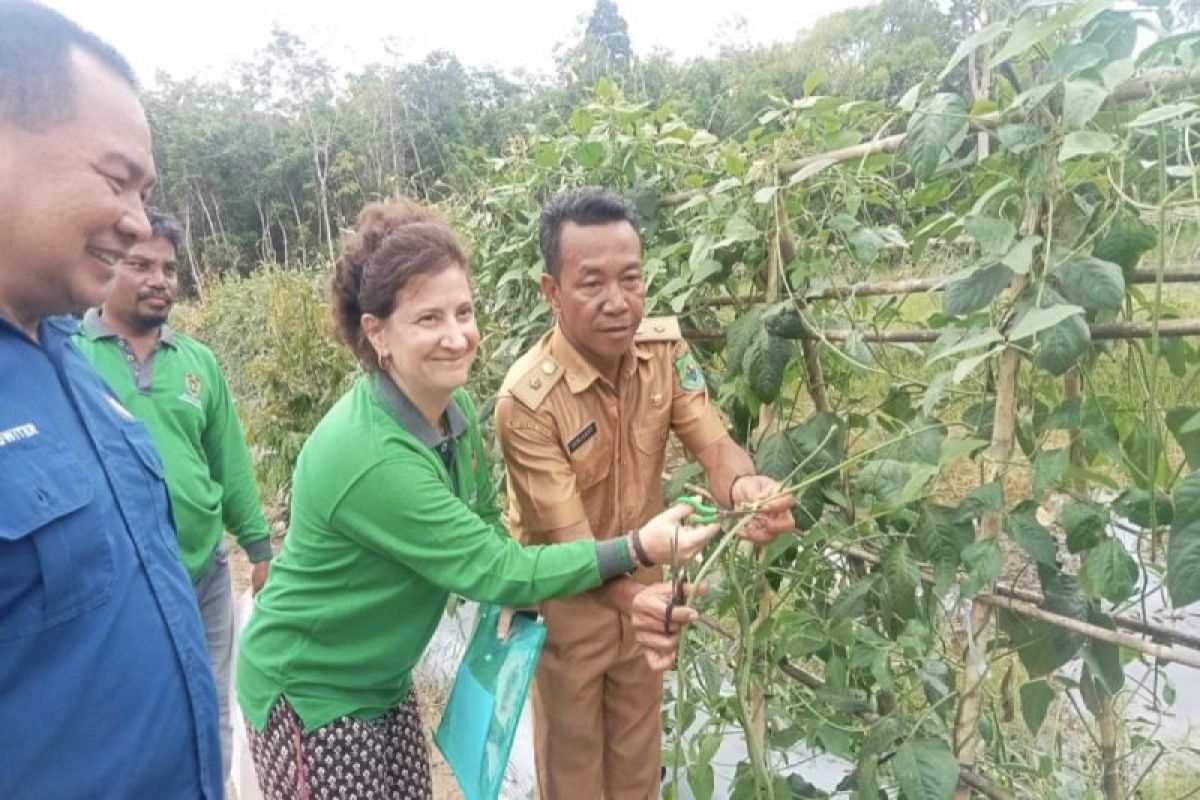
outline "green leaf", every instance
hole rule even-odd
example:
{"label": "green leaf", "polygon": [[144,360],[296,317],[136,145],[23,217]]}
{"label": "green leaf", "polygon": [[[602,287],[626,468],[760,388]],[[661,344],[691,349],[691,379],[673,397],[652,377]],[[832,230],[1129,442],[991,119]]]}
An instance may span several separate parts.
{"label": "green leaf", "polygon": [[965,220],[964,226],[967,231],[979,244],[984,258],[998,259],[1008,252],[1014,242],[1017,232],[1015,226],[1010,222],[1000,218],[977,215],[972,215]]}
{"label": "green leaf", "polygon": [[1200,430],[1196,429],[1192,422],[1200,418],[1200,408],[1185,406],[1179,406],[1168,411],[1166,415],[1166,424],[1182,450],[1188,467],[1193,470],[1200,470]]}
{"label": "green leaf", "polygon": [[773,617],[771,627],[772,634],[770,638],[784,657],[796,659],[805,657],[821,651],[828,642],[825,621],[802,609],[789,608],[781,610]]}
{"label": "green leaf", "polygon": [[1073,255],[1056,266],[1053,271],[1065,299],[1091,312],[1119,311],[1125,298],[1125,280],[1119,265],[1087,255]]}
{"label": "green leaf", "polygon": [[961,560],[966,571],[966,575],[960,586],[960,593],[965,598],[970,598],[987,588],[998,578],[1003,568],[1004,558],[998,542],[990,539],[973,543],[965,548],[961,555]]}
{"label": "green leaf", "polygon": [[1022,716],[1028,729],[1032,735],[1036,736],[1043,723],[1050,704],[1055,697],[1055,693],[1045,680],[1037,680],[1025,684],[1019,689]]}
{"label": "green leaf", "polygon": [[[1001,627],[1007,634],[1020,659],[1032,678],[1048,675],[1072,659],[1079,650],[1085,639],[1083,635],[1023,617],[1013,612],[1005,612],[1000,615]],[[1079,591],[1074,579],[1045,566],[1038,566],[1044,600],[1040,607],[1047,611],[1082,621],[1087,621],[1087,600]]]}
{"label": "green leaf", "polygon": [[1017,20],[1008,39],[1003,48],[993,56],[992,65],[997,67],[1009,60],[1022,54],[1052,35],[1056,29],[1032,14],[1026,14]]}
{"label": "green leaf", "polygon": [[716,247],[720,247],[733,243],[758,241],[763,238],[761,234],[744,214],[737,213],[730,217],[722,231],[721,242]]}
{"label": "green leaf", "polygon": [[729,375],[734,376],[740,374],[744,357],[751,343],[756,339],[761,329],[762,308],[755,308],[741,315],[728,329],[726,335],[726,352]]}
{"label": "green leaf", "polygon": [[753,196],[754,202],[761,205],[771,202],[775,194],[778,190],[779,186],[767,186],[757,190]]}
{"label": "green leaf", "polygon": [[1149,109],[1127,124],[1132,128],[1140,128],[1156,126],[1160,123],[1184,117],[1189,115],[1200,107],[1195,103],[1185,101],[1176,103],[1162,105]]}
{"label": "green leaf", "polygon": [[899,539],[886,549],[881,558],[881,564],[887,590],[887,608],[894,617],[905,620],[913,616],[916,606],[915,591],[920,582],[920,574],[918,566],[909,549],[907,542],[903,539]]}
{"label": "green leaf", "polygon": [[1098,44],[1085,42],[1060,47],[1055,50],[1045,68],[1037,79],[1043,83],[1069,78],[1078,73],[1095,67],[1107,58],[1106,48]]}
{"label": "green leaf", "polygon": [[827,168],[837,163],[836,159],[826,157],[824,158],[819,158],[792,174],[788,181],[788,186],[793,186],[823,171]]}
{"label": "green leaf", "polygon": [[663,485],[662,495],[665,504],[670,505],[677,498],[684,493],[685,485],[704,478],[703,466],[697,462],[690,462],[675,470]]}
{"label": "green leaf", "polygon": [[584,108],[576,108],[572,113],[568,121],[569,126],[573,132],[581,136],[586,134],[590,131],[594,124],[594,119]]}
{"label": "green leaf", "polygon": [[[1142,528],[1147,528],[1168,525],[1173,521],[1174,510],[1169,496],[1156,492],[1152,503],[1150,494],[1147,490],[1135,487],[1126,490],[1113,501],[1111,508],[1113,513]],[[1150,519],[1153,504],[1154,520]]]}
{"label": "green leaf", "polygon": [[786,480],[796,467],[797,460],[795,452],[789,437],[784,432],[777,432],[765,438],[759,446],[754,459],[756,468],[758,472],[779,481]]}
{"label": "green leaf", "polygon": [[581,166],[589,169],[593,169],[597,168],[603,164],[606,153],[606,149],[604,143],[595,141],[587,141],[579,144],[575,150],[575,157]]}
{"label": "green leaf", "polygon": [[1109,59],[1128,59],[1136,47],[1138,28],[1136,20],[1127,12],[1110,11],[1103,12],[1086,27],[1084,35],[1087,42],[1102,45]]}
{"label": "green leaf", "polygon": [[1116,215],[1093,249],[1093,255],[1098,259],[1118,264],[1127,275],[1135,268],[1142,255],[1156,246],[1157,236],[1155,229],[1132,214],[1124,213]]}
{"label": "green leaf", "polygon": [[967,494],[960,503],[955,512],[955,516],[958,521],[963,521],[977,519],[987,511],[998,511],[1003,509],[1004,504],[1002,487],[999,481],[994,480],[977,487]]}
{"label": "green leaf", "polygon": [[949,157],[967,132],[968,116],[965,104],[959,95],[948,93],[939,93],[920,104],[909,120],[904,146],[916,178],[923,181],[932,178],[944,158]]}
{"label": "green leaf", "polygon": [[1076,315],[1063,320],[1050,328],[1041,332],[1037,336],[1038,347],[1035,363],[1053,375],[1060,376],[1077,363],[1087,349],[1090,342],[1090,331],[1082,315]]}
{"label": "green leaf", "polygon": [[911,466],[898,460],[882,459],[868,462],[859,473],[855,480],[856,487],[863,493],[873,495],[882,506],[901,506],[906,502],[905,489],[912,474]]}
{"label": "green leaf", "polygon": [[1200,471],[1194,471],[1178,484],[1173,496],[1175,510],[1167,552],[1167,565],[1166,586],[1173,607],[1181,608],[1200,598]]}
{"label": "green leaf", "polygon": [[762,330],[746,350],[743,360],[742,371],[750,388],[762,403],[772,403],[778,397],[782,384],[784,373],[792,353],[792,345],[788,340],[773,336]]}
{"label": "green leaf", "polygon": [[1048,131],[1041,126],[1029,123],[1014,123],[1001,126],[997,132],[998,137],[1003,148],[1008,151],[1015,154],[1021,154],[1038,147],[1044,143],[1049,137]]}
{"label": "green leaf", "polygon": [[959,764],[948,745],[940,738],[925,737],[912,739],[899,747],[890,762],[894,773],[906,800],[948,800],[953,797],[959,778]]}
{"label": "green leaf", "polygon": [[1041,331],[1048,329],[1073,316],[1084,314],[1084,309],[1076,305],[1058,303],[1042,308],[1029,308],[1014,326],[1009,335],[1010,341],[1020,341]]}
{"label": "green leaf", "polygon": [[1108,537],[1089,550],[1084,559],[1079,575],[1079,587],[1089,596],[1095,599],[1103,598],[1114,604],[1122,603],[1131,596],[1139,576],[1138,566],[1120,541],[1112,537]]}
{"label": "green leaf", "polygon": [[1112,135],[1098,131],[1082,130],[1071,132],[1065,137],[1059,153],[1058,159],[1060,163],[1082,156],[1111,153],[1116,147],[1117,141]]}
{"label": "green leaf", "polygon": [[1068,504],[1060,513],[1059,520],[1066,533],[1067,549],[1072,553],[1079,553],[1094,547],[1104,537],[1109,521],[1109,508],[1089,500],[1079,500]]}
{"label": "green leaf", "polygon": [[1039,496],[1047,489],[1059,481],[1065,472],[1069,463],[1069,450],[1065,448],[1057,448],[1040,451],[1034,459],[1034,468],[1032,486],[1034,493]]}
{"label": "green leaf", "polygon": [[1057,543],[1047,530],[1038,520],[1036,514],[1038,506],[1035,500],[1026,500],[1013,509],[1006,518],[1005,529],[1009,537],[1031,556],[1037,562],[1052,568],[1057,565]]}
{"label": "green leaf", "polygon": [[1005,22],[996,22],[985,27],[960,42],[954,53],[935,81],[940,84],[953,69],[974,51],[981,47],[992,42],[1007,31],[1007,26]]}
{"label": "green leaf", "polygon": [[1040,236],[1033,235],[1023,237],[1015,244],[1009,250],[1002,259],[1002,263],[1018,275],[1024,275],[1028,273],[1032,265],[1034,251],[1043,240]]}
{"label": "green leaf", "polygon": [[805,473],[810,474],[827,471],[837,466],[845,457],[847,442],[845,424],[837,415],[830,412],[819,412],[786,432],[795,452],[798,463],[803,463]]}
{"label": "green leaf", "polygon": [[994,329],[988,328],[956,329],[952,328],[943,333],[935,343],[926,365],[931,365],[939,360],[983,347],[988,347],[999,342],[1003,341],[1003,336]]}
{"label": "green leaf", "polygon": [[958,273],[952,277],[946,287],[943,297],[943,313],[952,316],[962,315],[985,307],[1005,290],[1012,281],[1013,272],[1002,263],[996,262],[983,267],[971,267]]}
{"label": "green leaf", "polygon": [[1108,91],[1102,84],[1088,80],[1067,80],[1064,84],[1063,120],[1068,129],[1075,130],[1083,128],[1097,113],[1107,97]]}
{"label": "green leaf", "polygon": [[715,773],[711,763],[690,763],[687,769],[687,780],[692,796],[696,800],[712,800],[715,786]]}

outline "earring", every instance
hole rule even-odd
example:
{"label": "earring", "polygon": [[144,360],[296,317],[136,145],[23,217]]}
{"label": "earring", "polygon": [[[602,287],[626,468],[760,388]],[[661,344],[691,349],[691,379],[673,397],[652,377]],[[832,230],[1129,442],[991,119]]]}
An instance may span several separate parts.
{"label": "earring", "polygon": [[380,370],[386,373],[388,371],[392,358],[390,354],[385,352],[381,353],[377,351],[377,361]]}

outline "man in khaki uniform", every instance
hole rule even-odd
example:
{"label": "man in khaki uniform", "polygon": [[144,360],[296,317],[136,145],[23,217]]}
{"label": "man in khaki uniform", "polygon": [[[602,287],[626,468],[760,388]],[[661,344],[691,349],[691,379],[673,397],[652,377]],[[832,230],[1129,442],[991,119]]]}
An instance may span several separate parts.
{"label": "man in khaki uniform", "polygon": [[[661,477],[668,433],[673,431],[703,466],[717,499],[730,504],[750,502],[777,493],[776,481],[755,474],[751,458],[731,440],[706,391],[704,379],[673,318],[641,319],[644,300],[640,237],[634,213],[617,195],[590,187],[565,193],[552,200],[542,213],[540,241],[547,268],[541,284],[558,324],[510,368],[496,410],[497,431],[507,464],[511,532],[525,542],[541,544],[590,537],[604,540],[636,528],[664,508]],[[583,595],[543,603],[548,635],[533,688],[535,747],[540,792],[544,800],[642,800],[658,796],[660,777],[662,671],[672,664],[681,626],[696,616],[690,607],[673,611],[669,633],[665,614],[672,589],[657,565]],[[762,542],[793,528],[790,497],[777,498],[744,529],[745,538]]]}

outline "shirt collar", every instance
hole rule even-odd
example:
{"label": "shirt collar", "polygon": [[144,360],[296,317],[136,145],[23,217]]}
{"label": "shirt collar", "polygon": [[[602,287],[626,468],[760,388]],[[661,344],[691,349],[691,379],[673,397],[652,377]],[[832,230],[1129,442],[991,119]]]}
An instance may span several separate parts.
{"label": "shirt collar", "polygon": [[[99,308],[91,308],[86,312],[81,325],[82,330],[87,337],[93,340],[105,338],[121,338],[119,334],[109,326],[102,316]],[[176,344],[173,329],[165,323],[160,327],[159,342],[175,348]]]}
{"label": "shirt collar", "polygon": [[406,430],[426,446],[435,449],[444,444],[449,440],[457,440],[466,432],[468,425],[466,417],[453,397],[445,412],[448,433],[444,435],[431,426],[411,401],[389,376],[381,372],[374,372],[371,377],[377,395],[394,419]]}
{"label": "shirt collar", "polygon": [[[551,356],[565,369],[565,379],[570,390],[576,394],[583,392],[596,381],[604,379],[597,369],[566,339],[559,327],[555,326],[550,333],[549,348]],[[652,358],[652,354],[636,340],[631,347],[631,354],[638,360],[643,361]],[[623,368],[627,376],[635,370],[635,360],[626,358],[623,362]]]}

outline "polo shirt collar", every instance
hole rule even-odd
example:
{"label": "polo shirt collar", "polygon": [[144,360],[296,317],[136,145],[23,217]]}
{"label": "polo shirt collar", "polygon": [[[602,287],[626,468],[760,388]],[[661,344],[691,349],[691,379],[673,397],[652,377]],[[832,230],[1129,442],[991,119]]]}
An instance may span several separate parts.
{"label": "polo shirt collar", "polygon": [[455,441],[467,432],[467,418],[453,397],[445,411],[448,433],[444,435],[431,426],[411,401],[389,376],[381,372],[374,372],[371,377],[379,398],[396,421],[407,431],[427,447],[437,449],[448,441]]}
{"label": "polo shirt collar", "polygon": [[[83,332],[88,338],[93,340],[107,338],[121,338],[119,334],[109,326],[102,316],[99,308],[91,308],[85,313],[81,327]],[[173,329],[165,322],[160,329],[159,342],[175,348],[176,344]]]}
{"label": "polo shirt collar", "polygon": [[[563,335],[560,327],[556,326],[551,330],[549,346],[550,354],[565,370],[564,377],[569,389],[575,394],[583,392],[598,380],[605,380],[599,372]],[[652,358],[652,354],[639,343],[635,341],[631,347],[630,353],[638,360],[644,361]],[[627,377],[635,370],[635,359],[625,358],[622,367]]]}

